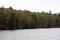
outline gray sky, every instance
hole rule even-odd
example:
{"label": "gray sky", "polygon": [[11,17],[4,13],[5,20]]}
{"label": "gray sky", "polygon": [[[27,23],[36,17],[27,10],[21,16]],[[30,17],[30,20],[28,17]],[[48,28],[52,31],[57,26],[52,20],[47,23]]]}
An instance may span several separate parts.
{"label": "gray sky", "polygon": [[60,0],[0,0],[0,8],[3,4],[5,8],[6,7],[9,8],[7,7],[11,6],[15,9],[19,9],[24,10],[24,9],[32,11],[40,11],[38,12],[44,11],[48,12],[49,10],[53,12],[53,13],[60,12]]}

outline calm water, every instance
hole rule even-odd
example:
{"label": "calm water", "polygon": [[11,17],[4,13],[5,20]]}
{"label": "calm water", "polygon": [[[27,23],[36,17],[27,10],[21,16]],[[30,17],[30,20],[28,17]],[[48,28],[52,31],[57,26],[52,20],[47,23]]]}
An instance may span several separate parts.
{"label": "calm water", "polygon": [[54,28],[50,29],[33,29],[21,30],[9,31],[0,31],[0,40],[60,40],[60,28]]}

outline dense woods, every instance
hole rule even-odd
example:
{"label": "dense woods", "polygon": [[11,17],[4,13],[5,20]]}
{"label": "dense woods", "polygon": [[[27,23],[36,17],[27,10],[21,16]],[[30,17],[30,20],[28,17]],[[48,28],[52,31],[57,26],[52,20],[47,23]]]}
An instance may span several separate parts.
{"label": "dense woods", "polygon": [[60,27],[60,13],[55,13],[54,15],[51,11],[47,12],[42,12],[44,11],[40,12],[32,12],[28,10],[18,10],[14,9],[11,7],[8,8],[0,7],[0,30],[7,30],[20,29],[26,29],[39,28],[51,28]]}

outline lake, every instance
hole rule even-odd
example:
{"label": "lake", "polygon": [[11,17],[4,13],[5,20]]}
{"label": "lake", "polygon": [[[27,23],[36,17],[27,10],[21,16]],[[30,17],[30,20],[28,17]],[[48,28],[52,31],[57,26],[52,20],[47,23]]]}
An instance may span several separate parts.
{"label": "lake", "polygon": [[4,30],[0,31],[0,40],[60,40],[60,28],[51,28],[49,29],[29,29],[17,30],[12,30],[14,31],[10,30],[8,30],[2,31]]}

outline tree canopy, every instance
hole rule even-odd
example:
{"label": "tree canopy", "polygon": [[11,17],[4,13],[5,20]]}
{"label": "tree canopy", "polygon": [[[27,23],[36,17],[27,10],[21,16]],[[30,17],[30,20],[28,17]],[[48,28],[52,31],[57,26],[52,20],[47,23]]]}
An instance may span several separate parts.
{"label": "tree canopy", "polygon": [[0,29],[3,30],[7,30],[20,29],[26,29],[39,28],[51,28],[60,27],[60,13],[54,14],[53,15],[51,11],[47,12],[32,12],[28,10],[18,10],[14,9],[11,7],[8,8],[0,7]]}

